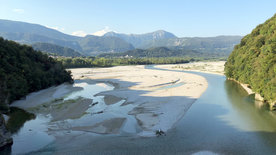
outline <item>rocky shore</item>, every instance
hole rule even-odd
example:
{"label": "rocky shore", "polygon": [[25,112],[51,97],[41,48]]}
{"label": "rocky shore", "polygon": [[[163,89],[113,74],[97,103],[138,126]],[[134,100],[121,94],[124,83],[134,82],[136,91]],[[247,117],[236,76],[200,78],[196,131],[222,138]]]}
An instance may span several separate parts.
{"label": "rocky shore", "polygon": [[238,81],[232,78],[228,78],[226,79],[234,81],[238,83],[242,86],[242,87],[248,94],[249,95],[254,95],[255,100],[268,103],[270,108],[270,110],[276,110],[276,101],[268,102],[264,100],[264,99],[260,94],[253,91],[248,84],[245,84]]}
{"label": "rocky shore", "polygon": [[12,136],[11,138],[11,133],[7,130],[4,118],[1,113],[0,116],[0,149],[6,146],[11,145],[12,145],[13,141]]}

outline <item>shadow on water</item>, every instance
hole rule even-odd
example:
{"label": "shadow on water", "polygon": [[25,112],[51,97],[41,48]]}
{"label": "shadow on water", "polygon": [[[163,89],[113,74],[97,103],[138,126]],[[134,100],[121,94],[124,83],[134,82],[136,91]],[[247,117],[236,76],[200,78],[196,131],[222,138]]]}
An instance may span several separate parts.
{"label": "shadow on water", "polygon": [[17,133],[24,124],[26,122],[30,120],[32,120],[36,118],[37,117],[33,114],[25,111],[21,109],[15,107],[11,107],[10,109],[10,113],[8,114],[9,118],[8,122],[7,123],[7,129],[13,134]]}
{"label": "shadow on water", "polygon": [[[114,138],[120,140],[120,137],[132,138],[136,136],[136,132],[132,133],[132,131],[129,133],[121,130],[122,133],[121,136],[115,135],[105,135],[97,136],[93,133],[80,131],[73,131],[69,128],[68,130],[64,130],[55,132],[50,130],[51,126],[47,127],[48,123],[46,119],[45,121],[42,116],[38,115],[36,119],[30,121],[26,121],[33,118],[32,117],[25,119],[26,123],[19,121],[20,123],[12,121],[11,125],[11,129],[16,131],[20,129],[19,135],[14,132],[13,136],[14,138],[14,143],[12,147],[12,154],[23,153],[30,153],[37,154],[50,152],[51,153],[59,152],[64,153],[82,151],[79,153],[84,154],[83,150],[93,153],[90,143],[92,142],[95,143],[91,146],[100,144],[100,141],[104,140],[106,136],[107,137]],[[162,107],[162,102],[169,102],[174,103],[171,101],[177,100],[190,102],[194,102],[196,100],[192,98],[182,96],[166,97],[161,97],[143,96],[151,91],[136,90],[129,90],[129,86],[130,87],[137,85],[137,83],[130,82],[124,81],[119,81],[116,79],[109,79],[117,88],[113,95],[120,94],[124,94],[127,98],[129,92],[131,94],[133,93],[129,91],[135,91],[138,97],[131,102],[138,102],[143,105],[143,102],[139,102],[139,97],[143,97],[147,101],[158,103]],[[75,82],[78,84],[83,85],[84,89],[78,90],[67,96],[65,98],[77,97],[77,94],[87,97],[103,95],[107,92],[113,90],[107,89],[100,89],[100,87],[98,91],[103,93],[97,93],[97,90],[93,90],[86,84],[94,84],[98,85],[101,80],[94,81],[88,80],[80,80]],[[129,111],[124,111],[129,105],[131,109],[131,104],[124,103],[124,105],[116,109],[116,107],[112,108],[113,105],[110,106],[105,113],[106,114],[107,112],[114,117],[121,117],[125,112],[127,116]],[[90,114],[78,119],[71,120],[77,125],[86,126],[90,117],[102,119],[106,116],[102,115],[92,115]],[[22,114],[30,114],[22,110],[16,109],[14,114],[15,115],[9,119],[15,118],[26,117],[26,116]],[[151,107],[143,109],[138,110],[145,110],[145,113],[149,113],[154,115],[156,113],[152,113]],[[97,147],[100,149],[94,151],[104,151],[106,148]],[[126,121],[122,129],[128,128]],[[95,142],[93,139],[99,138],[100,136],[100,140]],[[120,83],[120,86],[116,86],[116,83]],[[66,129],[66,121],[64,121],[65,125],[64,126]],[[76,136],[75,133],[79,133],[81,134]],[[24,123],[24,128],[20,128]],[[19,126],[17,128],[13,126]],[[74,141],[71,141],[73,137]],[[84,120],[85,122],[81,122]],[[84,137],[80,135],[84,135]],[[60,137],[58,136],[63,135]]]}
{"label": "shadow on water", "polygon": [[[261,102],[257,101],[254,100],[254,96],[248,96],[246,92],[243,90],[241,86],[236,84],[235,82],[227,80],[225,83],[225,89],[228,95],[227,96],[229,100],[231,103],[231,107],[233,110],[224,118],[234,118],[234,117],[240,121],[238,127],[239,125],[242,130],[251,131],[259,131],[276,132],[276,117],[275,112],[270,111],[269,108],[268,104],[265,104]],[[247,122],[246,124],[244,123],[242,125],[242,122]]]}
{"label": "shadow on water", "polygon": [[[31,154],[37,154],[46,153],[50,154],[54,153],[63,154],[74,152],[76,154],[191,154],[196,153],[243,154],[276,154],[276,121],[275,114],[267,110],[265,106],[259,106],[252,98],[248,97],[241,87],[237,84],[231,81],[226,80],[224,76],[195,72],[186,72],[196,74],[205,77],[208,82],[208,88],[203,94],[191,107],[185,115],[177,124],[174,128],[168,131],[166,136],[146,138],[147,137],[124,136],[108,135],[98,136],[88,133],[72,133],[66,137],[60,138],[56,136],[57,140],[40,150]],[[177,98],[185,100],[190,98],[179,96],[174,96]],[[142,91],[136,92],[141,96],[147,92]],[[157,69],[151,66],[146,66],[146,69]],[[148,97],[149,101],[160,97]],[[162,100],[169,100],[169,97],[163,97]],[[124,91],[123,87],[117,91]],[[125,85],[134,85],[130,83]],[[186,71],[175,71],[178,72],[184,72]],[[159,70],[167,70],[165,69],[158,69]]]}
{"label": "shadow on water", "polygon": [[[35,115],[31,113],[29,113],[21,109],[13,107],[11,107],[10,110],[11,111],[7,114],[9,117],[8,121],[6,125],[8,130],[13,134],[16,134],[24,125],[24,123],[30,120],[35,119]],[[8,145],[0,149],[0,154],[11,154],[12,150],[12,145]]]}
{"label": "shadow on water", "polygon": [[276,120],[275,113],[268,110],[267,106],[255,106],[258,105],[250,96],[249,98],[240,85],[232,81],[226,80],[224,76],[213,75],[209,74],[194,72],[188,72],[195,74],[200,75],[206,78],[208,82],[208,88],[204,94],[195,102],[184,118],[180,121],[178,126],[174,130],[180,130],[180,132],[173,132],[178,136],[174,137],[183,137],[187,136],[185,139],[187,142],[183,151],[188,150],[186,146],[191,146],[190,150],[211,150],[218,153],[241,154],[263,154],[261,153],[271,154],[276,153],[276,148],[274,147],[276,143]]}
{"label": "shadow on water", "polygon": [[[83,154],[186,154],[201,153],[238,154],[276,154],[275,114],[267,110],[265,106],[257,108],[252,98],[248,97],[241,87],[237,84],[231,81],[226,80],[224,76],[215,75],[196,72],[187,72],[203,76],[208,80],[208,87],[204,94],[195,102],[186,114],[178,123],[176,127],[167,132],[167,136],[148,138],[143,137],[103,136],[98,137],[86,135],[75,137],[75,143],[80,144],[73,148],[66,147],[66,141],[53,144],[41,151],[44,152],[52,152],[55,148],[67,148],[66,150],[59,149],[57,153],[64,153],[72,151]],[[147,69],[156,69],[151,66],[146,66]],[[145,92],[139,92],[140,95]],[[157,69],[164,70],[166,69]]]}

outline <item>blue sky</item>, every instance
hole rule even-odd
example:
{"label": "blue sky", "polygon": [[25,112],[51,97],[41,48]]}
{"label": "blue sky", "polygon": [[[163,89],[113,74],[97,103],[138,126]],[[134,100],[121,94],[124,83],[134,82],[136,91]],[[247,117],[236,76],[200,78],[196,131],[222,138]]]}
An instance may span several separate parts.
{"label": "blue sky", "polygon": [[0,19],[5,19],[21,21],[39,24],[57,29],[65,33],[70,34],[77,31],[91,34],[104,28],[123,33],[144,33],[162,29],[173,33],[179,37],[184,37],[199,36],[201,37],[223,35],[246,35],[259,24],[271,17],[276,13],[276,0],[0,0]]}

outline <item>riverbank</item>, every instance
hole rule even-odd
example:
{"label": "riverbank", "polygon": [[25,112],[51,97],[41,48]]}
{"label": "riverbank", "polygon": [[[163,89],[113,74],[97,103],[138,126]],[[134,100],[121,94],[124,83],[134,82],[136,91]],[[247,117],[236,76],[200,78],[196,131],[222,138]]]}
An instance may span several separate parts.
{"label": "riverbank", "polygon": [[23,100],[18,100],[14,102],[9,106],[13,107],[17,107],[26,110],[30,108],[33,108],[37,106],[41,105],[45,103],[49,103],[55,100],[63,98],[65,95],[76,91],[83,89],[79,87],[73,87],[72,84],[65,83],[55,87],[52,87],[28,94]]}
{"label": "riverbank", "polygon": [[268,104],[270,109],[271,110],[275,110],[276,108],[276,101],[269,102],[265,101],[263,97],[258,93],[254,92],[250,87],[250,85],[242,83],[232,78],[226,78],[229,80],[234,81],[240,85],[241,85],[243,89],[247,92],[248,95],[254,95],[254,99],[257,101],[261,101],[259,102],[263,104]]}
{"label": "riverbank", "polygon": [[127,134],[145,136],[154,136],[156,130],[168,131],[181,119],[190,107],[201,95],[206,89],[208,85],[206,79],[200,76],[188,73],[183,73],[171,71],[165,71],[148,69],[143,66],[117,66],[119,67],[101,68],[88,68],[70,69],[75,80],[75,85],[65,84],[61,85],[30,94],[24,99],[15,102],[10,106],[18,107],[39,116],[33,121],[44,122],[43,131],[51,138],[59,133],[75,131],[78,132],[88,132],[100,134],[117,134],[122,135]]}
{"label": "riverbank", "polygon": [[[183,64],[178,64],[164,65],[160,65],[156,66],[156,67],[164,69],[171,69],[180,70],[191,71],[208,73],[213,74],[224,75],[224,67],[225,61],[217,61],[215,62],[198,62]],[[265,103],[264,98],[259,94],[253,91],[248,84],[245,84],[235,80],[236,79],[228,78],[228,80],[231,80],[236,82],[241,85],[244,90],[249,94],[247,95],[254,95],[255,100],[258,101]],[[271,110],[272,110],[276,109],[275,104],[276,106],[276,101],[271,101],[273,102],[268,102],[269,105]]]}
{"label": "riverbank", "polygon": [[0,152],[2,148],[3,150],[3,147],[7,146],[12,145],[13,141],[12,136],[11,138],[11,133],[7,130],[6,125],[5,119],[4,118],[0,112]]}
{"label": "riverbank", "polygon": [[[56,122],[50,115],[45,118],[38,114],[36,119],[26,122],[19,132],[13,135],[14,139],[14,143],[12,147],[12,154],[66,154],[70,153],[81,154],[134,154],[138,152],[141,154],[177,154],[180,152],[184,154],[210,153],[225,154],[273,154],[275,151],[275,130],[275,114],[263,108],[257,108],[253,101],[247,98],[245,93],[239,85],[234,82],[225,79],[225,77],[213,74],[194,73],[203,76],[208,80],[208,89],[196,101],[185,115],[183,119],[180,119],[172,130],[166,132],[167,136],[148,138],[137,136],[137,133],[142,135],[141,129],[134,130],[133,134],[127,134],[121,131],[131,131],[131,126],[136,126],[132,122],[137,122],[135,116],[127,113],[136,107],[136,111],[143,110],[142,105],[138,106],[129,102],[123,97],[103,95],[115,91],[111,84],[114,85],[116,90],[124,92],[128,89],[139,84],[123,81],[119,84],[118,79],[113,78],[114,82],[100,83],[98,82],[105,79],[92,80],[88,78],[81,74],[77,75],[81,78],[83,76],[84,80],[76,80],[73,87],[82,87],[83,90],[74,92],[63,99],[67,101],[72,99],[77,101],[59,106],[60,100],[50,103],[58,106],[50,106],[43,104],[39,107],[47,109],[51,107],[62,109],[65,105],[69,111],[74,110],[78,107],[72,106],[80,99],[76,98],[80,93],[85,98],[93,97],[93,102],[89,108],[81,118],[73,118],[61,120],[59,116]],[[177,79],[173,81],[165,81],[160,85],[154,85],[160,89],[168,89],[172,87],[177,88],[184,85]],[[143,93],[137,90],[133,90],[138,97]],[[98,68],[96,72],[104,72],[109,71]],[[168,76],[172,75],[176,72],[169,72]],[[168,98],[176,98],[174,96]],[[128,73],[127,70],[123,73]]]}
{"label": "riverbank", "polygon": [[162,65],[158,65],[155,67],[166,69],[182,70],[189,71],[202,72],[207,73],[220,75],[224,75],[224,65],[226,61],[216,61],[212,62],[195,62],[182,64],[178,64]]}
{"label": "riverbank", "polygon": [[91,79],[95,82],[101,82],[113,84],[116,88],[113,90],[103,92],[97,95],[105,96],[106,104],[113,104],[117,102],[121,99],[125,100],[120,107],[123,107],[130,104],[133,107],[128,111],[128,115],[133,115],[143,131],[138,134],[144,136],[149,136],[154,135],[155,131],[159,129],[166,131],[173,127],[178,120],[182,117],[192,104],[206,89],[208,85],[206,81],[203,77],[197,75],[186,73],[182,73],[170,71],[163,71],[147,69],[143,68],[146,66],[117,66],[119,67],[103,68],[90,68],[70,69],[74,79]]}

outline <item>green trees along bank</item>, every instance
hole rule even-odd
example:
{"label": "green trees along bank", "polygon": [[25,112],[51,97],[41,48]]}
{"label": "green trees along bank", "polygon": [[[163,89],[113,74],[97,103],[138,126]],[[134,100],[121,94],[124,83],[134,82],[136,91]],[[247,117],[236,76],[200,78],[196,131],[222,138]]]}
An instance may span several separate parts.
{"label": "green trees along bank", "polygon": [[233,51],[230,55],[225,65],[225,73],[227,77],[232,78],[242,83],[249,84],[252,89],[263,97],[265,101],[273,104],[276,100],[276,46],[276,14],[264,23],[256,27],[251,33],[252,34],[247,35],[241,40],[240,44],[236,45]]}
{"label": "green trees along bank", "polygon": [[66,82],[73,82],[70,73],[65,70],[61,63],[46,55],[38,51],[35,51],[31,46],[21,45],[12,41],[5,40],[0,37],[0,106],[2,109],[8,104],[15,100],[19,99],[27,95],[28,93],[36,91]]}
{"label": "green trees along bank", "polygon": [[73,58],[67,57],[59,57],[58,56],[57,61],[61,62],[66,68],[75,68],[94,67],[107,67],[125,65],[141,65],[160,64],[170,64],[187,63],[191,61],[200,60],[199,58],[179,57],[170,57],[154,58],[156,57],[150,58],[117,58],[89,57],[77,57]]}

